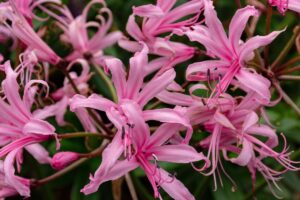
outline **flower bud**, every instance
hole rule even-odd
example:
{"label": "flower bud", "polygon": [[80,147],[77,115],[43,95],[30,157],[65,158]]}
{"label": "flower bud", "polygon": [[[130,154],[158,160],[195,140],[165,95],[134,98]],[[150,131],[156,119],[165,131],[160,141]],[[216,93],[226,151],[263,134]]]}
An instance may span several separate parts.
{"label": "flower bud", "polygon": [[58,152],[60,153],[56,153],[53,157],[51,163],[52,168],[57,169],[55,170],[60,170],[64,168],[80,158],[80,155],[78,153],[72,152]]}

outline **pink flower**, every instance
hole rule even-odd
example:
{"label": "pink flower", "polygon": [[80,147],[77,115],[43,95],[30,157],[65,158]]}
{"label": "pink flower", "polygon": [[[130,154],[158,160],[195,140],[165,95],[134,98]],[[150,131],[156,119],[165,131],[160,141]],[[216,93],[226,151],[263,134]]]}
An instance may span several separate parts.
{"label": "pink flower", "polygon": [[[2,160],[0,162],[0,198],[4,198],[16,195],[18,194],[17,190],[12,186],[8,183],[7,183],[5,179],[4,164]],[[26,181],[25,178],[24,181]],[[29,182],[28,180],[27,182]]]}
{"label": "pink flower", "polygon": [[[178,163],[189,163],[204,160],[206,160],[202,153],[199,153],[194,149],[186,144],[174,144],[164,145],[171,137],[179,131],[180,125],[176,125],[167,123],[162,125],[150,136],[149,128],[140,115],[136,115],[132,122],[134,126],[131,131],[136,135],[132,135],[133,143],[133,148],[130,150],[134,152],[132,156],[126,159],[119,160],[120,154],[116,152],[116,148],[120,148],[124,150],[120,144],[108,147],[103,155],[103,160],[116,156],[113,154],[118,154],[118,157],[113,166],[105,172],[103,168],[98,169],[93,177],[90,177],[91,182],[81,190],[84,194],[89,194],[97,191],[99,186],[104,182],[111,180],[114,180],[122,176],[138,167],[142,168],[145,172],[147,177],[151,184],[154,191],[154,198],[161,198],[158,188],[161,187],[175,200],[190,200],[195,199],[182,183],[176,179],[174,175],[170,174],[161,168],[159,166],[159,161]],[[119,132],[115,137],[120,141],[123,133]],[[126,111],[130,112],[133,108],[125,107]]]}
{"label": "pink flower", "polygon": [[[35,52],[37,56],[41,61],[45,61],[50,63],[52,64],[56,64],[60,61],[60,57],[42,40],[32,28],[25,18],[24,17],[19,9],[20,9],[15,3],[14,1],[9,1],[9,4],[3,3],[1,3],[2,6],[6,6],[8,11],[4,13],[0,13],[1,14],[0,18],[1,18],[3,23],[10,29],[13,34],[25,44],[26,44],[29,49]],[[7,19],[11,21],[11,25],[9,25],[6,21]]]}
{"label": "pink flower", "polygon": [[[69,105],[69,101],[76,93],[70,83],[67,77],[64,81],[63,87],[60,88],[50,95],[57,102],[51,105],[45,107],[41,109],[35,110],[34,115],[43,118],[47,118],[51,116],[55,116],[58,124],[62,126],[66,124],[64,117],[65,114]],[[74,72],[68,72],[73,81],[76,85],[81,95],[87,95],[89,91],[89,87],[88,82],[92,74],[88,72],[90,68],[86,60],[81,59],[77,59],[69,64],[66,70],[70,71],[72,67],[76,64],[80,64],[83,68],[79,76]],[[81,123],[85,131],[92,132],[92,133],[97,132],[97,129],[95,123],[84,108],[78,108],[75,112]],[[97,112],[93,113],[98,116]]]}
{"label": "pink flower", "polygon": [[[286,171],[279,172],[268,167],[263,161],[268,158],[272,158],[288,170],[296,171],[300,169],[292,165],[298,163],[289,159],[290,153],[286,147],[286,140],[282,152],[277,152],[273,149],[279,145],[278,138],[275,131],[267,125],[259,124],[259,118],[255,111],[259,108],[255,95],[247,95],[238,105],[236,100],[227,94],[222,98],[216,99],[209,107],[205,106],[197,106],[200,108],[193,107],[188,111],[193,124],[204,124],[205,130],[212,134],[211,135],[199,142],[200,146],[208,150],[207,157],[211,159],[211,168],[207,175],[213,174],[216,188],[216,170],[221,170],[228,176],[226,172],[224,171],[221,160],[220,153],[223,153],[224,159],[241,166],[247,166],[252,174],[253,183],[255,183],[256,171],[260,172],[268,182],[271,181],[275,186],[279,176]],[[230,158],[228,155],[229,152],[237,156]]]}
{"label": "pink flower", "polygon": [[[105,112],[110,121],[114,124],[118,131],[110,145],[104,150],[102,163],[98,171],[105,174],[113,167],[122,153],[124,153],[124,156],[129,159],[134,155],[133,151],[136,147],[140,146],[146,142],[144,137],[142,137],[140,128],[145,128],[145,121],[153,120],[163,122],[176,124],[180,126],[184,126],[188,128],[188,132],[185,141],[187,143],[191,136],[191,128],[188,120],[178,111],[170,109],[159,109],[143,111],[143,107],[152,99],[172,82],[175,77],[175,71],[171,69],[156,77],[143,86],[144,78],[146,75],[144,66],[147,66],[147,56],[148,50],[145,45],[143,51],[136,53],[135,56],[130,59],[130,68],[127,81],[123,65],[120,60],[112,58],[105,60],[105,65],[110,71],[112,75],[112,79],[118,96],[118,102],[115,103],[98,95],[94,94],[87,98],[80,95],[76,95],[71,99],[70,104],[71,110],[75,111],[79,108],[87,107],[96,109]],[[136,118],[143,125],[135,124]]]}
{"label": "pink flower", "polygon": [[289,9],[294,11],[300,13],[300,1],[296,0],[268,0],[269,4],[272,6],[276,6],[279,12],[284,15],[287,10]]}
{"label": "pink flower", "polygon": [[0,99],[0,134],[1,142],[0,157],[6,156],[4,162],[5,182],[15,189],[19,194],[26,197],[30,196],[30,192],[28,180],[22,178],[15,175],[14,165],[15,159],[19,170],[20,170],[22,159],[22,152],[24,148],[39,162],[43,164],[51,161],[47,151],[40,145],[38,143],[48,140],[50,138],[56,137],[55,128],[47,122],[42,120],[43,119],[34,116],[31,112],[31,107],[34,101],[34,96],[37,89],[33,84],[39,83],[42,84],[46,84],[45,82],[36,80],[29,81],[25,86],[23,98],[20,97],[19,92],[19,87],[16,79],[18,74],[11,69],[9,62],[5,62],[5,69],[6,77],[2,84],[2,89],[5,97]]}
{"label": "pink flower", "polygon": [[[156,5],[149,4],[133,8],[133,14],[129,17],[126,29],[129,34],[135,41],[129,41],[125,39],[119,41],[119,45],[126,50],[133,52],[139,51],[143,48],[139,42],[143,41],[149,47],[151,55],[153,54],[169,58],[169,63],[160,71],[164,71],[172,67],[178,63],[183,62],[191,58],[195,54],[195,49],[184,44],[177,42],[170,41],[170,35],[164,38],[159,36],[163,34],[172,34],[176,29],[180,29],[187,26],[190,26],[196,23],[201,12],[202,12],[203,6],[202,0],[193,0],[185,3],[175,8],[173,8],[177,0],[172,0],[168,1],[158,0]],[[141,29],[135,21],[135,15],[143,18]],[[183,18],[188,16],[192,16],[187,19],[183,20]]]}
{"label": "pink flower", "polygon": [[269,103],[271,95],[269,89],[270,85],[270,81],[254,71],[254,69],[247,68],[246,62],[252,59],[254,50],[262,46],[270,44],[282,31],[275,31],[266,36],[256,36],[248,40],[244,43],[241,43],[240,38],[249,18],[258,14],[258,12],[253,6],[248,6],[237,11],[232,20],[229,26],[229,33],[227,37],[221,23],[218,18],[211,1],[205,0],[205,18],[206,26],[198,25],[192,27],[192,30],[186,31],[186,35],[190,38],[191,41],[196,41],[204,45],[207,50],[208,54],[219,59],[220,60],[209,60],[196,63],[189,65],[186,74],[188,80],[195,81],[215,81],[219,80],[219,82],[211,94],[216,98],[221,94],[226,91],[230,84],[237,83],[240,87],[245,88],[249,91],[254,91],[264,103]]}
{"label": "pink flower", "polygon": [[[112,23],[112,13],[107,7],[104,1],[100,0],[92,0],[84,9],[81,15],[77,16],[75,20],[71,14],[67,14],[67,18],[57,18],[59,27],[61,27],[64,32],[61,38],[64,42],[70,43],[74,49],[73,53],[67,57],[67,60],[72,61],[78,58],[82,58],[86,56],[86,55],[94,57],[103,57],[103,49],[107,48],[117,42],[121,37],[122,33],[118,31],[107,33],[111,27]],[[97,18],[101,22],[93,21],[87,21],[88,13],[90,9],[94,4],[99,4],[103,7],[99,11]],[[88,32],[88,28],[96,28],[97,32],[90,38]],[[65,9],[63,13],[65,16],[65,12],[69,13],[69,11]],[[107,19],[105,19],[104,15],[107,15]]]}

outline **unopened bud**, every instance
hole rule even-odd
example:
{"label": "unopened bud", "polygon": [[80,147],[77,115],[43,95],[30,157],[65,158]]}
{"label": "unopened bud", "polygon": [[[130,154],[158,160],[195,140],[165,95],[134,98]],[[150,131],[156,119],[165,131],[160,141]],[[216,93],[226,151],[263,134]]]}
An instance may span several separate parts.
{"label": "unopened bud", "polygon": [[52,159],[51,164],[52,168],[57,169],[55,170],[60,170],[64,168],[80,158],[80,155],[78,153],[72,152],[60,152],[56,154],[55,154]]}

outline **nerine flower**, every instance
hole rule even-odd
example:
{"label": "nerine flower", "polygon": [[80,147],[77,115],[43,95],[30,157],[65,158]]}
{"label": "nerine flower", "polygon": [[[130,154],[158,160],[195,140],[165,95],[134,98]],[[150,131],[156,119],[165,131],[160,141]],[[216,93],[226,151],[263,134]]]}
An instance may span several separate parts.
{"label": "nerine flower", "polygon": [[[0,3],[0,7],[5,8],[5,12],[0,12],[0,17],[1,21],[6,27],[10,29],[12,33],[28,47],[28,49],[34,51],[37,56],[41,61],[45,61],[50,63],[52,64],[56,64],[60,61],[60,57],[41,39],[28,22],[23,15],[20,7],[17,6],[15,1],[11,0],[11,1],[4,3]],[[6,23],[8,19],[10,23]]]}
{"label": "nerine flower", "polygon": [[[41,109],[35,110],[34,114],[39,117],[46,118],[51,116],[55,116],[56,120],[59,125],[65,125],[64,115],[67,111],[69,105],[69,101],[76,93],[73,88],[68,79],[65,78],[63,86],[51,94],[51,97],[57,102],[53,104],[45,107]],[[89,91],[89,87],[88,82],[92,74],[89,72],[90,68],[86,60],[81,59],[77,59],[69,64],[67,67],[67,70],[70,71],[72,67],[76,64],[81,64],[82,70],[78,76],[75,72],[69,72],[69,74],[75,84],[76,84],[77,88],[82,95],[87,95]],[[85,108],[78,108],[75,112],[81,123],[85,131],[92,132],[98,132],[93,121],[87,112]],[[93,113],[97,116],[99,114]]]}
{"label": "nerine flower", "polygon": [[269,4],[272,6],[276,6],[278,10],[281,14],[285,14],[285,12],[289,9],[294,11],[300,13],[300,1],[296,0],[268,0]]}
{"label": "nerine flower", "polygon": [[[89,194],[97,191],[98,187],[104,182],[111,180],[114,180],[139,167],[143,169],[154,191],[154,198],[161,198],[159,191],[160,187],[164,189],[174,200],[190,200],[195,199],[192,194],[188,191],[182,183],[175,178],[175,175],[170,174],[164,170],[159,166],[159,162],[184,163],[189,163],[204,160],[206,160],[202,153],[198,153],[194,148],[186,144],[166,144],[170,138],[178,132],[181,126],[177,124],[177,125],[166,123],[162,125],[150,136],[150,131],[148,126],[144,121],[142,115],[136,114],[132,122],[135,126],[132,131],[137,131],[136,135],[132,136],[133,143],[136,144],[133,149],[134,153],[131,158],[117,160],[113,166],[105,173],[99,168],[93,177],[90,177],[91,182],[81,190],[86,194]],[[134,111],[130,104],[123,109],[127,112],[132,112]],[[106,156],[112,156],[113,152],[103,155],[103,159],[106,159]]]}
{"label": "nerine flower", "polygon": [[[239,104],[230,96],[225,97],[232,101],[233,105],[230,109],[226,108],[224,102],[218,101],[215,102],[215,109],[210,114],[212,116],[203,123],[206,131],[210,132],[212,134],[200,142],[201,147],[208,149],[208,153],[207,157],[211,159],[211,170],[207,173],[208,175],[213,174],[216,183],[216,175],[215,173],[218,167],[227,175],[223,168],[220,155],[222,151],[224,159],[241,166],[247,166],[252,175],[253,185],[255,182],[256,172],[259,171],[263,176],[267,182],[271,181],[274,185],[278,187],[276,183],[279,176],[286,171],[277,171],[271,168],[262,161],[267,158],[272,158],[288,170],[298,170],[300,169],[292,165],[298,162],[290,160],[289,156],[292,153],[287,151],[286,140],[282,152],[277,152],[273,149],[279,145],[278,137],[276,134],[275,130],[266,125],[259,123],[259,118],[256,112],[257,106],[257,102],[253,95],[250,96],[246,96]],[[199,119],[204,117],[206,111],[204,110],[203,114],[198,115]],[[234,157],[229,157],[229,152],[235,155]]]}
{"label": "nerine flower", "polygon": [[22,152],[24,149],[30,153],[39,163],[50,163],[51,159],[48,154],[48,153],[39,143],[47,140],[56,137],[55,128],[47,122],[38,117],[34,116],[31,112],[31,108],[34,101],[34,97],[38,87],[32,85],[37,83],[46,84],[45,82],[38,80],[30,80],[25,86],[23,97],[20,97],[17,79],[18,74],[12,70],[9,62],[5,62],[5,69],[6,77],[2,83],[2,89],[5,96],[0,99],[0,134],[1,142],[0,157],[2,158],[5,156],[3,169],[5,174],[4,183],[15,189],[19,194],[26,197],[30,196],[29,180],[15,175],[14,163],[17,162],[18,169],[20,170],[22,159]]}
{"label": "nerine flower", "polygon": [[258,11],[254,7],[250,6],[240,9],[236,12],[230,23],[228,37],[222,26],[222,24],[219,20],[212,4],[212,1],[206,0],[204,13],[206,26],[202,25],[194,25],[191,30],[186,31],[186,35],[190,38],[191,41],[196,41],[204,45],[207,50],[209,55],[220,59],[216,60],[211,60],[195,63],[188,66],[186,73],[187,79],[193,81],[207,81],[218,80],[219,82],[212,92],[212,96],[217,97],[224,92],[233,82],[237,82],[242,88],[246,88],[249,91],[254,91],[264,103],[269,103],[271,95],[269,89],[270,85],[270,81],[254,71],[254,69],[247,68],[246,62],[253,58],[253,51],[260,47],[270,44],[282,31],[275,31],[265,36],[256,36],[251,38],[245,42],[241,42],[241,38],[243,31],[245,28],[249,17],[257,15]]}
{"label": "nerine flower", "polygon": [[[199,16],[203,9],[203,4],[202,0],[193,0],[185,3],[177,7],[173,8],[177,0],[163,1],[165,0],[158,0],[156,5],[149,4],[133,8],[133,14],[129,17],[126,29],[129,34],[135,41],[130,41],[127,39],[123,39],[119,41],[119,45],[126,50],[133,52],[140,51],[142,48],[141,41],[147,44],[151,52],[149,53],[169,58],[169,63],[162,71],[166,70],[176,64],[187,60],[193,56],[195,52],[195,49],[179,42],[170,41],[170,37],[174,30],[193,25],[197,22]],[[139,27],[135,20],[135,15],[143,18],[141,27]],[[166,37],[162,37],[161,34],[170,34]],[[188,16],[190,16],[187,19],[183,19]]]}
{"label": "nerine flower", "polygon": [[175,79],[175,71],[171,69],[156,77],[143,86],[144,80],[146,75],[144,66],[147,66],[147,58],[148,50],[145,45],[144,48],[141,52],[137,52],[130,60],[130,67],[127,81],[123,65],[121,61],[115,58],[105,59],[105,65],[110,71],[112,75],[112,80],[114,84],[118,98],[118,102],[115,103],[110,100],[94,94],[87,98],[80,95],[75,95],[71,100],[70,104],[71,110],[76,111],[76,109],[86,107],[93,108],[105,112],[110,121],[114,124],[118,131],[110,144],[104,151],[101,165],[97,171],[101,172],[101,174],[106,174],[117,161],[117,160],[123,152],[124,156],[129,159],[134,155],[137,149],[136,148],[141,146],[146,142],[146,138],[140,132],[140,125],[135,123],[136,119],[143,120],[143,126],[145,125],[144,121],[152,120],[176,124],[187,127],[188,131],[186,137],[185,142],[188,142],[191,136],[191,128],[188,121],[181,113],[171,109],[163,108],[165,109],[145,110],[143,111],[144,106],[159,93],[167,87]]}
{"label": "nerine flower", "polygon": [[[94,57],[103,57],[103,49],[107,48],[115,43],[121,38],[122,34],[120,31],[114,31],[110,33],[107,33],[111,27],[112,23],[112,15],[111,11],[107,8],[106,3],[102,0],[92,0],[84,9],[81,15],[80,15],[75,18],[71,15],[69,11],[65,7],[63,14],[67,16],[65,18],[53,16],[58,20],[58,24],[60,28],[65,32],[61,37],[63,41],[72,44],[74,51],[66,59],[70,61],[74,60],[78,58],[82,58],[86,56],[86,55]],[[89,9],[95,4],[101,4],[102,8],[97,12],[100,14],[95,17],[100,21],[87,21]],[[96,28],[97,30],[95,34],[91,37],[89,37],[89,28]],[[108,15],[106,20],[105,15]]]}

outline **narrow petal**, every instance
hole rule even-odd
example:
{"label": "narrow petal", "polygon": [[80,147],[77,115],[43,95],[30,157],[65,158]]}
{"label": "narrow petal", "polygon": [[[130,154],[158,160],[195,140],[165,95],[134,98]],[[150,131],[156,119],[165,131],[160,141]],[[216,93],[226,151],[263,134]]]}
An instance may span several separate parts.
{"label": "narrow petal", "polygon": [[32,144],[25,147],[25,148],[37,161],[41,164],[47,164],[51,162],[51,157],[50,159],[48,151],[44,148],[44,147],[39,144]]}
{"label": "narrow petal", "polygon": [[229,54],[230,52],[230,50],[227,37],[225,31],[221,22],[218,18],[215,10],[213,5],[213,1],[204,1],[205,7],[204,13],[205,17],[205,22],[208,27],[211,34],[214,38],[214,41],[219,45],[221,45],[223,49],[228,51]]}
{"label": "narrow petal", "polygon": [[132,37],[137,41],[143,41],[145,40],[144,36],[139,27],[135,21],[135,15],[133,14],[129,16],[128,21],[126,26],[126,30],[129,34]]}
{"label": "narrow petal", "polygon": [[36,119],[31,119],[29,122],[24,125],[23,129],[23,133],[26,134],[31,135],[29,134],[44,135],[54,135],[55,133],[55,128],[47,122],[42,120]]}
{"label": "narrow petal", "polygon": [[217,78],[219,78],[219,75],[222,75],[226,73],[228,69],[229,64],[227,62],[214,60],[211,60],[207,61],[197,62],[189,65],[186,71],[186,79],[192,81],[201,81],[214,80]]}
{"label": "narrow petal", "polygon": [[5,80],[2,83],[2,87],[4,91],[6,97],[11,106],[22,116],[25,118],[29,118],[30,114],[29,110],[31,109],[27,107],[26,107],[20,96],[19,91],[19,85],[17,82],[17,75],[12,69],[10,65],[11,64],[6,64],[5,70],[6,76]]}
{"label": "narrow petal", "polygon": [[243,8],[238,10],[233,17],[229,26],[229,40],[231,43],[233,49],[238,50],[240,40],[243,32],[246,26],[248,21],[251,16],[258,16],[258,12],[255,8],[254,6],[247,6]]}
{"label": "narrow petal", "polygon": [[240,56],[239,56],[241,64],[244,65],[244,61],[246,61],[248,56],[249,55],[256,49],[257,49],[260,47],[262,47],[270,44],[278,35],[284,31],[285,31],[285,29],[281,31],[274,31],[269,34],[265,36],[256,36],[251,38],[243,44],[240,48]]}
{"label": "narrow petal", "polygon": [[83,108],[83,107],[87,108],[91,108],[96,109],[102,111],[104,111],[116,105],[111,101],[98,95],[94,94],[93,94],[87,98],[81,95],[76,95],[72,98],[70,100],[70,107],[71,111],[73,111],[77,108]]}
{"label": "narrow petal", "polygon": [[206,158],[202,153],[198,153],[194,148],[188,145],[182,144],[178,144],[180,145],[169,145],[157,146],[150,149],[149,152],[153,154],[157,157],[158,161],[162,161],[176,163],[189,163],[207,159]]}
{"label": "narrow petal", "polygon": [[176,74],[174,70],[172,68],[161,75],[155,78],[154,78],[149,82],[146,85],[140,93],[138,97],[138,101],[139,103],[142,107],[146,104],[153,98],[162,91],[167,88],[168,85],[172,83],[172,81],[174,81]]}
{"label": "narrow petal", "polygon": [[123,111],[127,117],[130,123],[135,126],[132,129],[133,132],[132,137],[134,138],[132,138],[135,142],[138,148],[143,146],[146,141],[150,136],[150,130],[148,126],[145,122],[145,120],[143,116],[143,114],[140,108],[136,103],[128,102],[124,102],[121,106]]}
{"label": "narrow petal", "polygon": [[160,17],[164,15],[164,13],[162,9],[158,6],[157,6],[150,4],[146,4],[148,5],[144,5],[136,7],[133,8],[133,13],[138,16],[143,17]]}
{"label": "narrow petal", "polygon": [[167,0],[169,1],[161,0],[157,0],[157,6],[158,6],[165,12],[169,11],[175,4],[176,2],[176,0]]}
{"label": "narrow petal", "polygon": [[15,171],[14,164],[16,157],[17,153],[19,152],[19,148],[16,148],[16,149],[10,152],[6,157],[4,161],[4,172],[6,176],[5,177],[6,182],[17,190],[19,194],[25,197],[29,197],[30,195],[30,189],[29,185],[30,181],[27,179],[22,178],[15,175]]}
{"label": "narrow petal", "polygon": [[129,160],[131,161],[125,160],[121,161],[117,161],[111,169],[105,175],[96,177],[96,176],[90,178],[91,180],[91,182],[82,189],[81,192],[82,192],[86,195],[96,192],[101,184],[104,182],[112,180],[115,180],[123,176],[127,173],[133,170],[139,166],[138,162],[133,159]]}
{"label": "narrow petal", "polygon": [[233,130],[237,129],[234,126],[226,116],[218,111],[217,111],[214,116],[214,120],[215,120],[220,124],[223,126],[231,129]]}
{"label": "narrow petal", "polygon": [[144,119],[147,121],[153,120],[163,122],[171,123],[175,123],[180,124],[187,127],[190,127],[190,124],[187,118],[175,111],[176,110],[165,108],[161,108],[163,109],[148,110],[144,111],[143,114]]}
{"label": "narrow petal", "polygon": [[188,190],[180,181],[164,170],[160,168],[158,173],[156,173],[155,179],[164,190],[175,200],[195,200],[194,196],[188,191]]}
{"label": "narrow petal", "polygon": [[109,58],[104,60],[105,64],[108,68],[110,71],[112,75],[112,80],[116,89],[117,95],[120,101],[123,97],[124,97],[126,88],[126,72],[125,74],[123,63],[118,59],[113,58]]}
{"label": "narrow petal", "polygon": [[104,150],[102,154],[102,161],[100,166],[95,173],[95,177],[101,177],[107,174],[111,168],[115,165],[116,162],[119,158],[123,152],[124,149],[121,137],[121,133],[122,132],[118,131],[114,138],[111,142]]}
{"label": "narrow petal", "polygon": [[159,146],[163,144],[173,136],[180,131],[181,125],[177,124],[174,124],[164,123],[156,129],[156,131],[152,134],[147,143],[147,148],[151,148],[154,146]]}
{"label": "narrow petal", "polygon": [[165,91],[161,92],[157,95],[156,96],[159,100],[165,103],[173,105],[185,106],[189,106],[193,104],[194,101],[191,96],[180,93],[174,92]]}
{"label": "narrow petal", "polygon": [[254,125],[258,122],[259,119],[256,113],[252,111],[253,112],[251,112],[245,117],[244,122],[242,128],[243,131],[247,131],[247,129]]}
{"label": "narrow petal", "polygon": [[236,75],[237,80],[242,84],[242,86],[248,89],[249,90],[256,92],[259,96],[258,100],[261,99],[263,103],[268,103],[270,102],[271,94],[269,89],[271,84],[270,81],[261,75],[254,73],[252,73],[247,70],[241,69]]}
{"label": "narrow petal", "polygon": [[241,151],[238,156],[238,157],[235,158],[231,158],[230,161],[241,166],[246,166],[250,161],[252,157],[254,152],[253,153],[253,148],[251,143],[248,140],[244,139],[243,142],[243,146]]}

